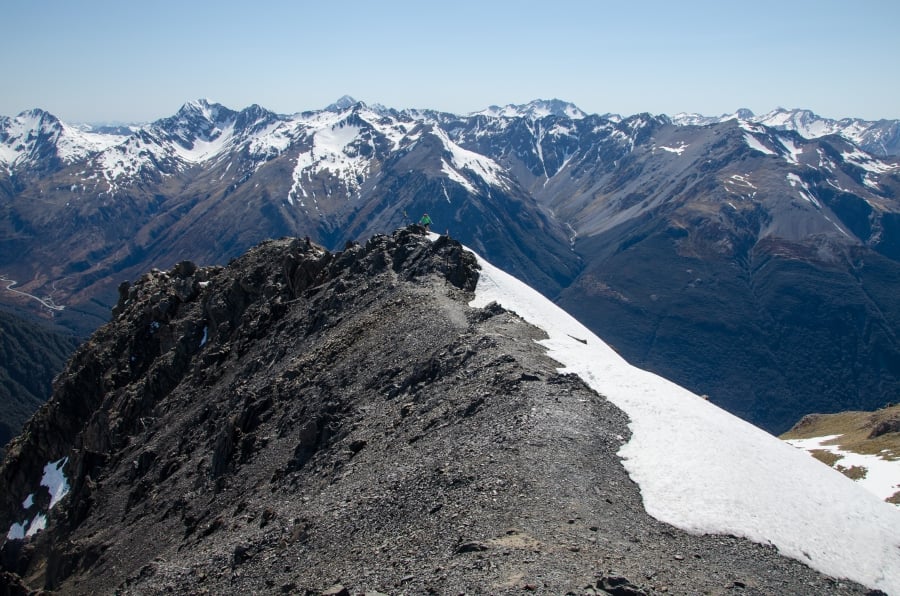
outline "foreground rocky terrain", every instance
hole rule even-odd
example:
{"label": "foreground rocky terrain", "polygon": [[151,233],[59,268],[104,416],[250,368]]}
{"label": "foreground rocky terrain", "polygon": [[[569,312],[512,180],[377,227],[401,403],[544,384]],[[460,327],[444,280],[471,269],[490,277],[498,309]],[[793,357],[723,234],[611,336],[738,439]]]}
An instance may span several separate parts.
{"label": "foreground rocky terrain", "polygon": [[0,470],[0,528],[34,519],[53,502],[40,483],[45,464],[62,460],[69,490],[49,512],[47,528],[24,540],[7,540],[0,551],[0,589],[13,594],[42,589],[64,593],[355,593],[865,594],[865,587],[819,574],[765,546],[731,536],[695,536],[656,521],[644,512],[638,487],[629,479],[616,453],[629,436],[625,415],[575,376],[562,375],[537,343],[542,333],[501,307],[469,308],[478,273],[475,257],[445,235],[432,243],[420,228],[413,227],[332,253],[299,238],[266,242],[224,267],[199,268],[185,261],[168,272],[154,271],[123,287],[112,320],[79,349],[55,385],[54,395],[12,443]]}

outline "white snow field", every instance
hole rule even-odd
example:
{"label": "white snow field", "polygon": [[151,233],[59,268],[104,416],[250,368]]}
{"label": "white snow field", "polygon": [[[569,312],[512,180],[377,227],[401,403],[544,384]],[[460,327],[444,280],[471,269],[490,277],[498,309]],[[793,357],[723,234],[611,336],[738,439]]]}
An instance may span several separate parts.
{"label": "white snow field", "polygon": [[781,554],[797,559],[830,576],[847,578],[891,594],[900,594],[900,511],[836,471],[809,457],[806,453],[736,417],[674,383],[629,364],[590,331],[536,291],[479,257],[482,269],[471,307],[482,307],[495,301],[546,332],[550,338],[540,342],[563,367],[559,371],[578,374],[594,389],[628,414],[633,437],[618,451],[631,478],[639,485],[645,508],[654,518],[691,532],[731,534],[776,547]]}

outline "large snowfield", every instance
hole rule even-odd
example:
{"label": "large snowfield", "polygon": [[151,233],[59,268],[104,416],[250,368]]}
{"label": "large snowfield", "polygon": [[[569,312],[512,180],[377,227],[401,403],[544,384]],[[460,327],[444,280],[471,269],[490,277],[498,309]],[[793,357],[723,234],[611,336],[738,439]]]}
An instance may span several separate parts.
{"label": "large snowfield", "polygon": [[559,371],[578,374],[586,383],[628,414],[633,438],[618,451],[628,472],[639,486],[647,513],[659,520],[691,532],[731,534],[776,547],[782,554],[799,560],[830,576],[847,578],[891,594],[900,594],[900,512],[851,480],[787,443],[736,417],[674,383],[629,364],[590,331],[536,291],[479,257],[482,269],[472,306],[480,308],[494,301],[545,331],[550,338],[540,342],[563,367]]}

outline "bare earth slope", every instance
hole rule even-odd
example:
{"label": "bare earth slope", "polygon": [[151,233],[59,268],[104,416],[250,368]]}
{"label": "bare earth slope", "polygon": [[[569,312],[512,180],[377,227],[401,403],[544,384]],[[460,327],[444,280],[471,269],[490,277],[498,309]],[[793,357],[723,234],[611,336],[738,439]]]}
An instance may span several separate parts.
{"label": "bare earth slope", "polygon": [[[626,415],[574,376],[561,375],[539,345],[540,332],[509,311],[468,308],[477,276],[475,258],[447,236],[432,242],[414,226],[333,255],[296,239],[265,243],[224,268],[197,269],[185,262],[168,273],[152,272],[123,292],[113,318],[73,357],[52,398],[12,444],[0,471],[0,529],[34,515],[50,498],[38,485],[44,464],[68,456],[65,471],[72,489],[50,513],[48,527],[27,540],[9,540],[2,546],[0,587],[10,591],[45,588],[65,593],[343,593],[382,593],[864,594],[863,586],[825,577],[767,547],[729,536],[694,536],[649,518],[616,453],[628,436]],[[36,502],[22,510],[30,493]]]}

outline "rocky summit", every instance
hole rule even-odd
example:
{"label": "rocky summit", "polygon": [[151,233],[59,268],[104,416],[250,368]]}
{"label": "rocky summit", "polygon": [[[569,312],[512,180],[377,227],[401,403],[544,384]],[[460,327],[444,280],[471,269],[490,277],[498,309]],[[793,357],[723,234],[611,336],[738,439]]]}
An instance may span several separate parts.
{"label": "rocky summit", "polygon": [[626,415],[574,376],[562,374],[538,343],[543,333],[498,306],[469,308],[479,273],[476,258],[449,236],[429,237],[422,228],[413,226],[331,253],[303,238],[265,242],[223,267],[199,267],[185,261],[166,272],[155,270],[120,288],[112,319],[81,346],[55,384],[53,396],[11,444],[0,470],[0,528],[11,528],[0,552],[0,594],[46,590],[66,594],[246,593],[339,594],[503,593],[592,594],[865,594],[862,586],[825,576],[762,545],[731,536],[692,535],[654,520],[643,509],[639,489],[628,477],[616,452],[629,436]]}

